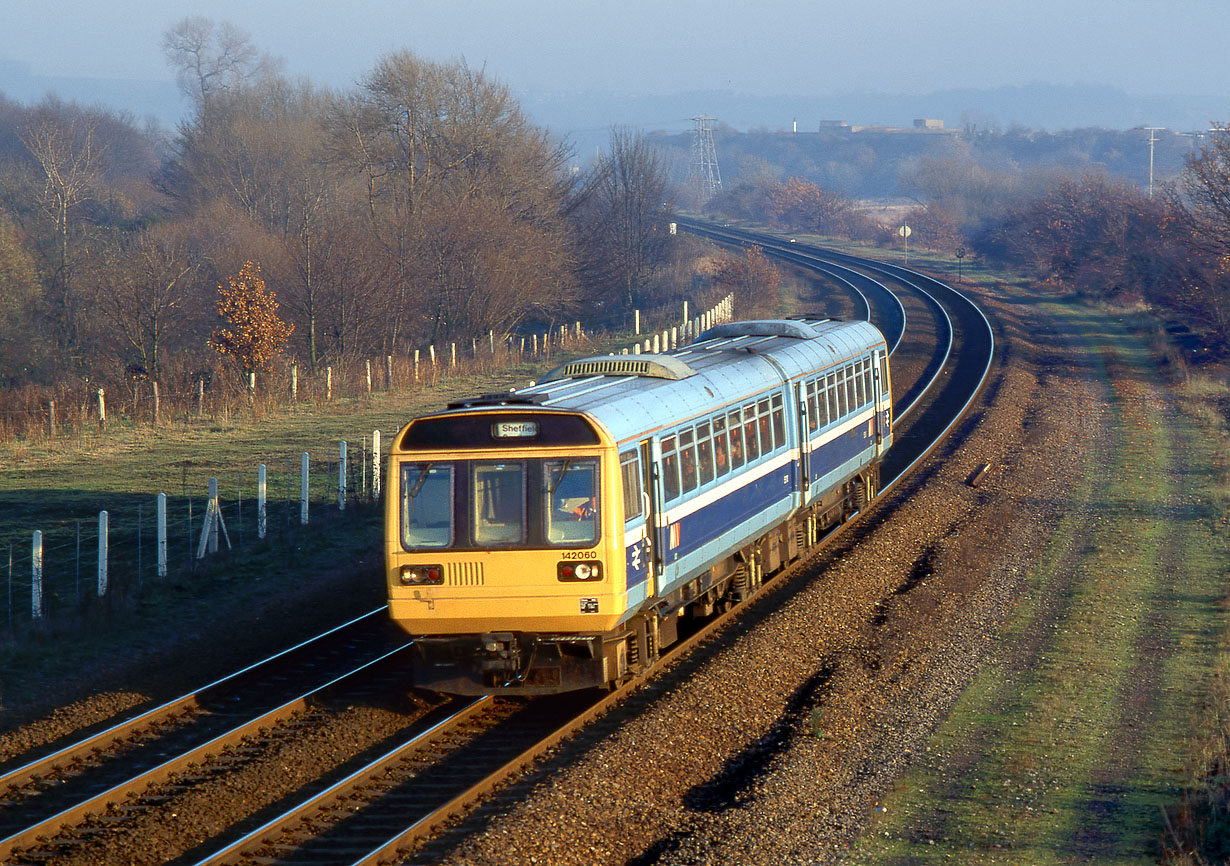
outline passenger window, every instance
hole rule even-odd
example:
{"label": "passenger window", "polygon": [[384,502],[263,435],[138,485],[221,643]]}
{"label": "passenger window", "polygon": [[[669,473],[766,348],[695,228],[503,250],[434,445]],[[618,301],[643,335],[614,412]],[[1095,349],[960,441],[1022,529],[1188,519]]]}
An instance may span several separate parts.
{"label": "passenger window", "polygon": [[439,548],[451,546],[453,540],[453,463],[402,463],[401,473],[403,546],[407,548]]}
{"label": "passenger window", "polygon": [[740,414],[737,410],[728,414],[728,431],[730,439],[731,459],[731,469],[736,469],[744,465],[745,461],[742,424],[740,418]]}
{"label": "passenger window", "polygon": [[829,373],[826,378],[826,393],[828,408],[828,416],[829,422],[836,421],[840,416],[839,408],[837,400],[836,373]]}
{"label": "passenger window", "polygon": [[839,417],[843,417],[847,414],[848,408],[844,379],[844,370],[838,370],[836,376],[835,390],[837,397],[838,413]]}
{"label": "passenger window", "polygon": [[866,402],[873,402],[874,393],[874,389],[872,373],[872,362],[866,359],[863,363],[863,379],[864,389],[866,396]]}
{"label": "passenger window", "polygon": [[663,492],[665,501],[673,500],[680,495],[678,468],[678,456],[676,452],[676,440],[673,435],[662,440],[662,472]]}
{"label": "passenger window", "polygon": [[623,505],[625,522],[641,516],[643,508],[643,502],[638,451],[630,450],[620,453],[622,483]]}
{"label": "passenger window", "polygon": [[744,433],[747,462],[751,462],[757,459],[761,453],[756,424],[756,408],[754,403],[743,407]]}
{"label": "passenger window", "polygon": [[769,400],[762,400],[757,404],[758,426],[761,449],[761,453],[766,455],[772,452],[775,447],[770,425],[770,413]]}
{"label": "passenger window", "polygon": [[857,406],[855,391],[855,379],[852,366],[845,368],[847,408],[852,413]]}
{"label": "passenger window", "polygon": [[717,477],[723,476],[730,470],[729,454],[726,430],[726,419],[720,416],[713,419],[713,437],[716,472]]}
{"label": "passenger window", "polygon": [[817,396],[817,382],[813,380],[807,383],[806,388],[807,399],[808,425],[809,430],[813,432],[817,430],[820,424],[819,403]]}
{"label": "passenger window", "polygon": [[778,394],[772,397],[771,404],[773,437],[775,450],[783,448],[786,442],[783,401],[782,395]]}
{"label": "passenger window", "polygon": [[525,537],[525,500],[524,465],[519,463],[475,463],[473,469],[472,510],[474,542],[479,545],[496,544],[509,544],[523,541]]}
{"label": "passenger window", "polygon": [[696,456],[694,446],[694,434],[692,430],[684,430],[679,435],[680,472],[683,492],[689,492],[697,488],[697,475]]}
{"label": "passenger window", "polygon": [[713,454],[713,445],[710,435],[710,427],[709,422],[697,425],[696,431],[697,441],[696,445],[699,464],[699,478],[701,486],[710,482],[715,478]]}

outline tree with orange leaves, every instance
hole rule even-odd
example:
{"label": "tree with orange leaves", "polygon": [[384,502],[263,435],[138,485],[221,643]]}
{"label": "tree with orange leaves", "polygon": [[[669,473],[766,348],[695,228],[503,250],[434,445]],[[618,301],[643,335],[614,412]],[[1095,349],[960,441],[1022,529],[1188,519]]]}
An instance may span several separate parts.
{"label": "tree with orange leaves", "polygon": [[231,356],[239,363],[246,375],[265,366],[283,350],[294,326],[283,321],[277,314],[279,306],[272,291],[268,291],[258,265],[248,260],[236,276],[228,278],[228,286],[219,286],[218,314],[232,327],[215,330],[208,344],[223,356]]}

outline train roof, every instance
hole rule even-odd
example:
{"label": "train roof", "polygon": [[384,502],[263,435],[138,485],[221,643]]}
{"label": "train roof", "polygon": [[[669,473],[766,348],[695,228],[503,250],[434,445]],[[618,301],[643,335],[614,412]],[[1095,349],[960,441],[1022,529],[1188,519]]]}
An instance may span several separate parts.
{"label": "train roof", "polygon": [[505,396],[516,403],[584,412],[598,419],[619,442],[636,439],[653,431],[739,403],[780,383],[783,375],[790,381],[857,356],[885,343],[884,337],[870,322],[812,318],[732,322],[709,329],[687,346],[662,354],[592,356],[561,365],[536,384]]}

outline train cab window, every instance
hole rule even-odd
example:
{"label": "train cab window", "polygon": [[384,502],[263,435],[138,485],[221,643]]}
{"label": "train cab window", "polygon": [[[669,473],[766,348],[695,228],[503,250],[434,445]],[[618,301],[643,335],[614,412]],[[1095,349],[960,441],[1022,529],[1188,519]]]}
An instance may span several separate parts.
{"label": "train cab window", "polygon": [[698,474],[693,430],[689,429],[679,432],[679,444],[681,487],[683,492],[689,492],[696,489],[698,481]]}
{"label": "train cab window", "polygon": [[732,469],[737,469],[744,465],[743,430],[740,413],[737,409],[728,415],[728,430],[730,442],[730,464]]}
{"label": "train cab window", "polygon": [[473,487],[471,493],[471,514],[474,543],[481,545],[515,544],[525,540],[525,493],[524,464],[517,462],[488,463],[476,462],[473,466]]}
{"label": "train cab window", "polygon": [[889,391],[889,387],[888,364],[886,355],[880,355],[880,383],[883,395],[888,395]]}
{"label": "train cab window", "polygon": [[696,430],[697,441],[696,445],[699,473],[699,481],[702,486],[710,482],[715,478],[713,452],[713,445],[710,436],[710,424],[706,422],[697,425]]}
{"label": "train cab window", "polygon": [[715,462],[715,469],[717,477],[721,477],[727,474],[730,468],[729,448],[726,431],[726,420],[724,416],[714,417],[712,422],[713,436],[713,446]]}
{"label": "train cab window", "polygon": [[837,400],[836,377],[836,373],[829,373],[826,378],[826,393],[828,408],[828,417],[830,422],[835,421],[840,417],[839,407]]}
{"label": "train cab window", "polygon": [[670,501],[680,496],[679,475],[678,469],[679,459],[676,450],[676,440],[674,436],[664,437],[661,444],[662,454],[662,478],[664,501]]}
{"label": "train cab window", "polygon": [[848,411],[853,412],[857,407],[855,388],[855,378],[852,365],[845,368],[846,384],[846,394]]}
{"label": "train cab window", "polygon": [[402,463],[401,468],[401,513],[403,545],[408,549],[447,547],[453,543],[453,482],[454,466],[450,463]]}
{"label": "train cab window", "polygon": [[548,543],[564,545],[592,544],[598,538],[598,464],[595,459],[569,459],[544,461],[544,485],[547,495],[546,533]]}
{"label": "train cab window", "polygon": [[624,518],[626,522],[641,516],[643,512],[643,503],[639,457],[637,451],[631,450],[620,453]]}
{"label": "train cab window", "polygon": [[784,412],[782,395],[778,394],[772,397],[771,402],[771,423],[775,450],[784,447],[786,442]]}
{"label": "train cab window", "polygon": [[757,429],[755,403],[743,407],[743,427],[747,462],[753,462],[759,457],[761,452]]}

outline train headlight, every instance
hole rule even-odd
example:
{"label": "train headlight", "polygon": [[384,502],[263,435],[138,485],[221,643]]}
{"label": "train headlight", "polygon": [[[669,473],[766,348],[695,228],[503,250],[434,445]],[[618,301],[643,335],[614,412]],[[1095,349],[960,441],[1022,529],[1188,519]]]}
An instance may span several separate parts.
{"label": "train headlight", "polygon": [[601,562],[591,560],[589,561],[564,561],[557,564],[557,578],[561,581],[566,582],[597,581],[601,579]]}
{"label": "train headlight", "polygon": [[440,585],[443,581],[443,568],[439,565],[416,565],[414,566],[402,566],[400,573],[400,579],[403,584],[415,586],[424,585]]}

